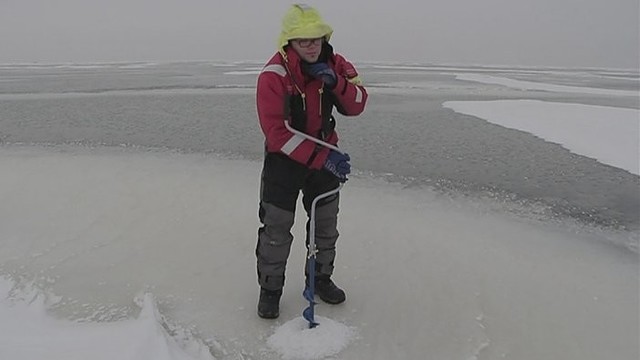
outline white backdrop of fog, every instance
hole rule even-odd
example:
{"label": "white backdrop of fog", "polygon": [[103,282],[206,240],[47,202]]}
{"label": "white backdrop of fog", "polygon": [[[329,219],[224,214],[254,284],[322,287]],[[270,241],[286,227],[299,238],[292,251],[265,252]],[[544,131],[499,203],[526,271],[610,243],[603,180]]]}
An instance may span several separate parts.
{"label": "white backdrop of fog", "polygon": [[[308,0],[308,4],[316,6],[335,30],[333,45],[353,61],[397,61],[441,63],[558,66],[578,67],[591,66],[638,69],[639,65],[639,5],[637,0],[426,0],[371,1],[367,0]],[[227,0],[0,0],[0,62],[170,61],[175,60],[265,60],[273,53],[282,15],[294,0]]]}

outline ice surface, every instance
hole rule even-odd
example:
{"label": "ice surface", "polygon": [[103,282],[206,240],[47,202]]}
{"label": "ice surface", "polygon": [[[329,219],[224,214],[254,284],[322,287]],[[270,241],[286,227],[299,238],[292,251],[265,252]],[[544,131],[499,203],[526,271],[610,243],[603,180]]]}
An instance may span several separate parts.
{"label": "ice surface", "polygon": [[[338,306],[317,305],[316,316],[332,320],[313,334],[330,329],[332,335],[305,337],[298,320],[306,303],[302,297],[304,247],[303,242],[304,216],[299,212],[279,320],[260,320],[255,313],[258,292],[254,258],[260,162],[219,159],[210,155],[78,147],[45,148],[12,146],[0,148],[0,272],[32,279],[68,303],[54,313],[71,316],[86,303],[90,312],[107,304],[126,306],[144,289],[153,292],[162,316],[197,331],[216,359],[272,359],[321,356],[342,359],[542,359],[586,360],[638,358],[638,254],[608,244],[604,239],[630,236],[564,222],[543,223],[505,214],[489,204],[454,198],[424,189],[411,189],[356,175],[346,184],[341,199],[340,235],[335,281],[347,290],[348,301]],[[79,324],[49,319],[38,304],[34,316],[19,303],[2,309],[2,356],[30,350],[46,352],[46,360],[67,360],[74,351],[89,358],[108,347],[113,359],[146,358],[112,352],[118,350],[152,354],[155,359],[183,359],[150,308],[126,321],[110,323],[104,321]],[[313,350],[318,341],[327,341],[327,347]],[[303,336],[299,341],[281,340],[296,335]],[[56,334],[74,337],[60,341]],[[33,331],[20,328],[35,324]]]}
{"label": "ice surface", "polygon": [[570,86],[538,82],[518,80],[481,74],[460,74],[455,77],[459,80],[476,82],[488,84],[494,84],[506,86],[512,88],[524,90],[535,90],[555,92],[589,94],[612,96],[639,97],[638,91],[595,88],[574,86]]}

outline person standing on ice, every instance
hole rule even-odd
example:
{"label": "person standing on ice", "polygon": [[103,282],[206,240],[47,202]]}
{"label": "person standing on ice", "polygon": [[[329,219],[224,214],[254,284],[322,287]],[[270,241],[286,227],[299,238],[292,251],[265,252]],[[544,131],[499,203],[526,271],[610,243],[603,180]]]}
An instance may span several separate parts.
{"label": "person standing on ice", "polygon": [[[332,115],[333,109],[346,116],[355,116],[363,112],[368,96],[353,65],[334,51],[329,43],[333,30],[321,17],[317,10],[306,5],[296,4],[289,9],[283,18],[277,53],[269,60],[259,75],[257,85],[257,112],[260,125],[265,137],[265,155],[261,178],[259,216],[262,225],[259,229],[256,251],[258,280],[260,291],[257,313],[261,318],[278,318],[279,304],[285,282],[285,270],[293,238],[291,231],[294,221],[297,198],[302,190],[304,208],[309,216],[311,204],[316,196],[338,187],[350,172],[350,156],[324,147],[285,128],[285,120],[295,129],[334,145],[338,142],[335,119]],[[316,294],[326,303],[337,304],[345,302],[346,294],[332,280],[336,251],[339,193],[318,202],[316,210],[315,240],[317,249],[315,283]]]}

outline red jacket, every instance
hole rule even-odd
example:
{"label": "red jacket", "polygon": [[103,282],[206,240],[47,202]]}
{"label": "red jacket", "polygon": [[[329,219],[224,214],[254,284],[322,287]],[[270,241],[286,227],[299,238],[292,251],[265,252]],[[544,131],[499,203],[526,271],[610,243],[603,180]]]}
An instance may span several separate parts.
{"label": "red jacket", "polygon": [[[363,112],[368,96],[364,86],[355,84],[358,75],[353,65],[339,54],[331,54],[328,63],[337,74],[337,84],[333,90],[325,89],[321,80],[311,78],[303,73],[300,66],[300,57],[293,49],[286,47],[286,56],[279,52],[274,55],[267,63],[258,77],[257,88],[257,111],[261,128],[265,136],[267,152],[277,152],[285,154],[292,159],[313,169],[320,169],[324,164],[329,152],[327,148],[319,147],[313,142],[287,130],[284,125],[285,117],[288,95],[304,95],[307,120],[304,132],[316,137],[322,126],[322,91],[332,91],[337,102],[336,107],[339,112],[347,116],[354,116]],[[338,135],[333,131],[325,141],[334,145],[338,142]]]}

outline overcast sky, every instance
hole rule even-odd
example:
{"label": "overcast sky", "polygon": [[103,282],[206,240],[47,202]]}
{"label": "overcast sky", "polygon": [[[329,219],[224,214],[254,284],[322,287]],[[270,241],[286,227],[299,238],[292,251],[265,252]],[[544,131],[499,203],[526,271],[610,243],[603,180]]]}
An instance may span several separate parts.
{"label": "overcast sky", "polygon": [[[354,61],[405,61],[429,63],[490,64],[639,68],[639,0],[364,0],[310,0],[305,3],[316,6],[335,30],[332,42],[337,51]],[[277,0],[0,0],[0,62],[81,62],[106,61],[233,60],[266,60],[274,51],[282,16],[293,1]]]}

